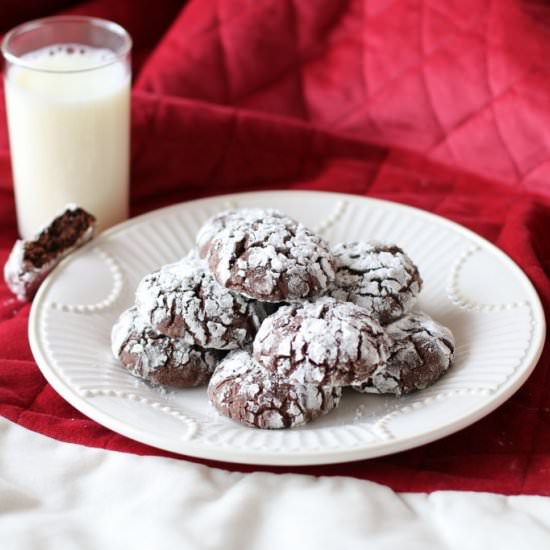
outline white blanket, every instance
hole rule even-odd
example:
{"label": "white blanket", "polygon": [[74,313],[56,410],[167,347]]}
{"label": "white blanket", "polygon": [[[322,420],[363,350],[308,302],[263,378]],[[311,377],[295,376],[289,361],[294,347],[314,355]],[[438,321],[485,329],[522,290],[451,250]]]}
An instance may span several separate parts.
{"label": "white blanket", "polygon": [[258,473],[248,474],[231,473],[178,460],[156,457],[142,457],[63,443],[40,435],[0,418],[0,550],[129,549],[133,550],[190,549],[242,550],[332,549],[336,550],[421,549],[550,549],[550,497],[506,497],[485,493],[437,492],[430,494],[398,494],[381,485],[350,478]]}

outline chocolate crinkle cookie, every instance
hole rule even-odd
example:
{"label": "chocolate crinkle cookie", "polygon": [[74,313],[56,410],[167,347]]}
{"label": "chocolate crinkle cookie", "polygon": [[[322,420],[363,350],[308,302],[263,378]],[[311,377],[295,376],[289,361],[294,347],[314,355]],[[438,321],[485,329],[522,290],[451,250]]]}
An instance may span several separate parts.
{"label": "chocolate crinkle cookie", "polygon": [[232,292],[218,284],[209,272],[204,262],[192,253],[178,262],[165,266],[158,271],[146,276],[139,284],[136,293],[136,305],[139,312],[150,324],[157,331],[168,336],[181,338],[189,344],[209,348],[227,350],[243,346],[252,341],[264,314],[261,304]]}
{"label": "chocolate crinkle cookie", "polygon": [[198,254],[203,258],[207,257],[212,244],[219,232],[223,230],[234,223],[246,221],[251,222],[260,222],[267,216],[283,220],[287,220],[296,223],[280,211],[273,209],[249,208],[243,208],[224,211],[218,214],[209,220],[202,226],[197,235],[196,240]]}
{"label": "chocolate crinkle cookie", "polygon": [[388,356],[389,341],[381,325],[360,307],[348,302],[340,302],[330,298],[322,298],[312,303],[293,304],[281,308],[274,314],[264,320],[255,338],[253,346],[255,359],[267,369],[290,381],[334,386],[363,383],[378,368],[385,363]]}
{"label": "chocolate crinkle cookie", "polygon": [[436,322],[426,314],[413,312],[394,322],[385,327],[388,335],[392,342],[388,361],[379,367],[365,383],[353,388],[366,393],[393,394],[400,395],[423,389],[429,386],[439,379],[452,365],[455,345],[454,338],[450,330],[446,327]]}
{"label": "chocolate crinkle cookie", "polygon": [[181,339],[168,337],[153,330],[150,326],[138,313],[136,308],[132,307],[121,314],[118,320],[112,329],[111,338],[113,355],[135,376],[143,379],[155,385],[161,384],[178,388],[188,388],[206,384],[210,378],[219,360],[224,356],[224,352],[217,350],[208,350],[195,346],[191,346]]}
{"label": "chocolate crinkle cookie", "polygon": [[8,287],[21,301],[30,301],[45,278],[64,257],[93,238],[95,230],[96,218],[78,206],[68,205],[62,213],[57,216],[31,240],[17,240],[4,267],[4,277]]}
{"label": "chocolate crinkle cookie", "polygon": [[265,211],[263,216],[244,213],[242,219],[233,221],[211,239],[206,257],[210,269],[217,281],[223,286],[251,298],[268,302],[295,301],[314,298],[322,294],[334,278],[333,258],[327,243],[300,223],[279,214]]}
{"label": "chocolate crinkle cookie", "polygon": [[409,257],[396,245],[373,242],[355,242],[340,243],[331,250],[335,259],[336,273],[334,282],[330,286],[327,294],[339,300],[350,301],[366,309],[383,324],[399,318],[407,312],[411,310],[422,287],[422,281],[418,269]]}
{"label": "chocolate crinkle cookie", "polygon": [[294,383],[262,368],[247,351],[238,350],[229,353],[218,365],[208,385],[208,396],[210,401],[221,414],[248,426],[267,429],[293,428],[303,425],[333,410],[339,403],[342,390],[338,388]]}

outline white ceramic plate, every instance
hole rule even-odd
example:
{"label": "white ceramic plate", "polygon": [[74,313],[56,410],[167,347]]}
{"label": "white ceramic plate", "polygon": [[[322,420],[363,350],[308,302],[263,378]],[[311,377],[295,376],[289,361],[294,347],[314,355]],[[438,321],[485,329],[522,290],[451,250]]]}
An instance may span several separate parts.
{"label": "white ceramic plate", "polygon": [[[545,336],[545,321],[541,304],[530,281],[506,255],[485,240],[458,225],[422,211],[388,202],[341,194],[290,191],[237,194],[187,202],[144,215],[117,226],[65,260],[47,279],[34,300],[30,317],[29,334],[34,357],[49,383],[71,404],[97,422],[131,438],[176,453],[224,461],[259,464],[292,465],[332,463],[375,457],[411,448],[455,432],[488,414],[512,395],[528,377],[541,353]],[[217,414],[207,401],[205,388],[177,391],[155,390],[128,374],[110,354],[110,329],[118,314],[133,303],[135,287],[143,275],[183,256],[194,244],[194,235],[205,220],[225,208],[256,206],[277,208],[304,222],[332,243],[355,239],[375,239],[393,242],[403,247],[418,265],[425,284],[417,306],[453,330],[457,344],[456,363],[449,373],[429,389],[401,398],[345,393],[340,408],[308,426],[292,430],[269,431],[243,427]]]}

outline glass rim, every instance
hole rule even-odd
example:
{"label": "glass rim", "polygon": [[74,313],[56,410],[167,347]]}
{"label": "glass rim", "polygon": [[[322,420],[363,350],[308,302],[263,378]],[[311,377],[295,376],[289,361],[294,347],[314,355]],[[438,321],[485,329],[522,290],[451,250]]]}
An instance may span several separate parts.
{"label": "glass rim", "polygon": [[[54,16],[32,20],[21,24],[11,29],[4,37],[0,46],[0,50],[5,60],[13,65],[37,72],[62,74],[87,72],[97,70],[111,65],[118,62],[131,52],[133,44],[132,39],[129,33],[119,24],[109,20],[95,17],[87,16],[68,15]],[[10,42],[13,37],[23,32],[32,31],[50,23],[58,23],[62,23],[66,22],[81,23],[85,23],[97,26],[112,32],[123,39],[123,44],[120,51],[114,52],[114,57],[105,62],[89,67],[82,69],[46,69],[38,68],[25,60],[9,51]]]}

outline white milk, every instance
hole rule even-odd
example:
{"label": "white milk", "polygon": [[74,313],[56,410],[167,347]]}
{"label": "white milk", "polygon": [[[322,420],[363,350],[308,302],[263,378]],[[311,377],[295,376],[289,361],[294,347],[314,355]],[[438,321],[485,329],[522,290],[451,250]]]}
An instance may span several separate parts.
{"label": "white milk", "polygon": [[[19,229],[22,238],[29,238],[44,225],[68,203],[75,203],[94,214],[98,219],[98,230],[104,229],[127,218],[128,211],[130,74],[123,61],[117,61],[111,51],[70,44],[49,47],[26,54],[22,59],[29,68],[11,65],[5,78],[6,100]],[[110,59],[115,61],[109,65],[97,68]],[[95,68],[81,72],[54,72],[62,70],[80,71]]]}

